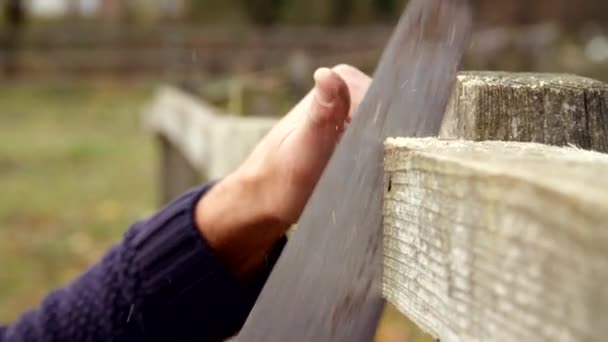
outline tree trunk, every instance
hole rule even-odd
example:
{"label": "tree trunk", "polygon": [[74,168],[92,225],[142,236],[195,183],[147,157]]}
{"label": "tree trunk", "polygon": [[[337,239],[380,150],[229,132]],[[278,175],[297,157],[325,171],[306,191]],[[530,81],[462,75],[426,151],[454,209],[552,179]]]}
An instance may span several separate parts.
{"label": "tree trunk", "polygon": [[7,78],[13,78],[17,76],[19,69],[18,56],[21,40],[22,31],[25,21],[25,8],[21,0],[6,0],[4,9],[6,21],[6,34],[3,40],[4,60],[4,71]]}
{"label": "tree trunk", "polygon": [[250,20],[255,24],[261,26],[269,26],[275,23],[279,18],[280,14],[280,10],[284,1],[282,0],[241,0],[241,3]]}
{"label": "tree trunk", "polygon": [[332,0],[330,6],[330,24],[337,26],[347,25],[351,17],[354,7],[354,2],[350,0]]}

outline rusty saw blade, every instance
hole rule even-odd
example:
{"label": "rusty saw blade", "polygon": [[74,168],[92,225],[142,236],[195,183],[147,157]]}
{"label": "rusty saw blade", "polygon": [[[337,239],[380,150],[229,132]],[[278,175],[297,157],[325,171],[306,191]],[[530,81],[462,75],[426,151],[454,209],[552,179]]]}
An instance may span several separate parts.
{"label": "rusty saw blade", "polygon": [[297,229],[278,262],[238,338],[240,342],[323,341],[372,341],[383,306],[381,289],[382,248],[383,141],[390,136],[416,137],[437,135],[463,53],[468,44],[471,27],[471,14],[467,0],[411,0],[382,57],[370,89],[336,150],[304,211]]}

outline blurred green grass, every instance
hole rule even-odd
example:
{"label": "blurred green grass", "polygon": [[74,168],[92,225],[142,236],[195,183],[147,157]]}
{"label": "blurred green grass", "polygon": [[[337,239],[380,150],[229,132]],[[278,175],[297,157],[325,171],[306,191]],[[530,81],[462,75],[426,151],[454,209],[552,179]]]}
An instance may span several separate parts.
{"label": "blurred green grass", "polygon": [[143,106],[153,93],[150,84],[106,81],[72,83],[66,81],[50,83],[30,83],[2,84],[0,90],[0,321],[11,321],[26,309],[34,307],[49,290],[68,282],[98,259],[110,245],[118,240],[132,222],[150,213],[154,208],[154,155],[152,142],[140,128],[139,115]]}

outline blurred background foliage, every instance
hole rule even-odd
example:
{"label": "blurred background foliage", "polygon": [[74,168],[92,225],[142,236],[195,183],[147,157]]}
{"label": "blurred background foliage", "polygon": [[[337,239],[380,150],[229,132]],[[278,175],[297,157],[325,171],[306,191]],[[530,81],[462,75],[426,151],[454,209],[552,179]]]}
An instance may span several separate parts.
{"label": "blurred background foliage", "polygon": [[[157,162],[153,140],[142,132],[139,115],[159,84],[171,84],[187,89],[221,108],[240,115],[281,115],[308,89],[314,68],[348,62],[372,74],[384,44],[407,2],[403,0],[0,0],[0,257],[0,321],[11,321],[22,311],[35,306],[46,292],[69,281],[103,254],[134,221],[151,213],[157,206]],[[604,0],[471,0],[477,14],[476,30],[464,63],[466,69],[576,73],[608,82],[608,1]],[[379,341],[408,341],[429,340],[390,309],[379,332]]]}

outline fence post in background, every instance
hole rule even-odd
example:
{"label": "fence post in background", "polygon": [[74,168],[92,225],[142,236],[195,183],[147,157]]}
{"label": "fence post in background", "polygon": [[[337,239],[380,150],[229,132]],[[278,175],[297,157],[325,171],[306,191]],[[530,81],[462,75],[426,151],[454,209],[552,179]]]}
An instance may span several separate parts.
{"label": "fence post in background", "polygon": [[24,2],[20,0],[5,0],[4,9],[5,21],[6,29],[2,44],[4,56],[4,68],[5,75],[9,78],[17,76],[19,69],[19,52],[21,45],[22,33],[26,17]]}
{"label": "fence post in background", "polygon": [[[160,206],[165,205],[180,195],[187,190],[199,184],[206,177],[186,157],[180,149],[165,135],[158,133],[156,136],[158,146],[159,172],[158,176],[160,193]],[[198,96],[198,90],[192,80],[184,77],[178,84],[178,89],[184,91],[184,94],[190,94],[194,97]],[[175,108],[165,108],[169,111],[166,114],[170,115],[170,110]]]}
{"label": "fence post in background", "polygon": [[227,112],[235,114],[239,116],[243,116],[247,113],[244,113],[244,108],[245,86],[244,81],[238,78],[234,78],[228,82],[228,97]]}
{"label": "fence post in background", "polygon": [[216,118],[213,109],[199,102],[195,96],[172,87],[162,87],[143,114],[143,122],[146,129],[151,132],[157,141],[159,164],[159,199],[162,206],[178,196],[184,191],[200,183],[205,177],[205,168],[208,158],[208,145],[206,141],[207,131]]}
{"label": "fence post in background", "polygon": [[298,50],[293,52],[288,56],[286,66],[286,76],[291,89],[290,94],[295,102],[306,95],[313,84],[312,76],[314,72],[315,66],[313,58],[306,52]]}
{"label": "fence post in background", "polygon": [[171,142],[165,136],[158,134],[157,137],[159,156],[158,154],[160,168],[158,177],[160,184],[159,183],[161,205],[165,205],[190,188],[200,183],[203,177],[199,171],[186,159],[181,151]]}

